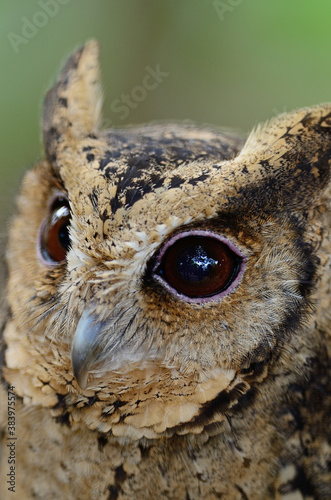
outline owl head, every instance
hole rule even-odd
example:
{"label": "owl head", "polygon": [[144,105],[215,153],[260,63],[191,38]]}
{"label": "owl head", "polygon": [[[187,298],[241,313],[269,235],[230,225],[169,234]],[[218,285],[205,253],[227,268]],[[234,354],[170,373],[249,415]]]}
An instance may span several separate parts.
{"label": "owl head", "polygon": [[[11,228],[7,257],[9,270],[8,293],[10,316],[4,331],[6,347],[4,376],[28,404],[45,406],[57,420],[73,427],[83,422],[88,428],[134,439],[204,432],[221,432],[226,415],[242,414],[253,400],[268,400],[270,382],[286,371],[289,381],[308,370],[306,360],[327,331],[330,305],[327,272],[330,161],[331,105],[325,105],[285,114],[256,129],[246,141],[211,128],[174,124],[158,124],[106,131],[99,128],[101,103],[97,43],[92,40],[69,59],[53,88],[46,94],[43,118],[45,157],[26,175],[18,202],[18,212]],[[275,395],[281,398],[282,384],[278,383]]]}

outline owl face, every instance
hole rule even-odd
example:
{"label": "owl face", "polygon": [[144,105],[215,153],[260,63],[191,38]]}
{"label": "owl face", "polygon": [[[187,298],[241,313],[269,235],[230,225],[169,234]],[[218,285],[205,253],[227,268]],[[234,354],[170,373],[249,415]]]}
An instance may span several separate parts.
{"label": "owl face", "polygon": [[[7,330],[6,377],[30,403],[48,406],[52,414],[72,426],[83,421],[90,428],[134,439],[221,430],[225,415],[239,410],[263,385],[287,353],[293,353],[295,370],[299,369],[291,342],[301,330],[311,323],[312,302],[321,273],[316,247],[322,244],[322,217],[316,218],[316,201],[322,199],[329,179],[330,147],[324,136],[330,133],[330,106],[311,108],[283,116],[251,135],[243,148],[242,141],[227,134],[190,125],[153,125],[104,132],[97,129],[99,109],[97,46],[92,41],[70,58],[58,81],[46,98],[43,124],[46,158],[27,174],[19,201],[19,211],[12,227],[8,256],[11,277],[8,289],[13,318]],[[300,348],[302,355],[309,346],[309,337]],[[18,378],[19,370],[25,373],[24,384]]]}

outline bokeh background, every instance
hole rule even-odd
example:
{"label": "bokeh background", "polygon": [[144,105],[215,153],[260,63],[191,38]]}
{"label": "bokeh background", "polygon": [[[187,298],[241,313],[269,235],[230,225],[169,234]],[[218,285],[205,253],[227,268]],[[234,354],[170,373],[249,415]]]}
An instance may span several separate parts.
{"label": "bokeh background", "polygon": [[[330,0],[279,0],[275,1],[265,0],[61,0],[5,0],[0,5],[0,52],[1,64],[0,97],[1,120],[0,177],[0,241],[4,241],[15,195],[25,169],[31,166],[43,153],[40,138],[40,120],[43,96],[67,56],[87,39],[98,38],[102,47],[101,59],[105,94],[104,115],[106,124],[117,126],[154,120],[173,119],[177,120],[188,119],[203,123],[210,123],[237,130],[245,134],[259,122],[267,119],[280,112],[331,100],[331,4]],[[142,83],[149,68],[158,68],[166,74],[154,89],[147,92],[144,98],[134,89]],[[114,109],[114,101],[134,92],[140,100],[125,113]]]}

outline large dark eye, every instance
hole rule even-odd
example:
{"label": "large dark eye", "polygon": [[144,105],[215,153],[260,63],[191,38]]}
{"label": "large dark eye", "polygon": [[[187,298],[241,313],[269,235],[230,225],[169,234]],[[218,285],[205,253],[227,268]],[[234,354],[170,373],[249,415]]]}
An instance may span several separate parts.
{"label": "large dark eye", "polygon": [[44,260],[49,264],[55,264],[63,262],[70,247],[69,227],[70,223],[70,211],[68,201],[64,196],[57,196],[54,200],[50,207],[50,214],[43,220],[39,233],[39,252],[43,260]]}
{"label": "large dark eye", "polygon": [[191,231],[177,235],[169,241],[161,251],[154,272],[155,277],[165,285],[167,289],[190,302],[203,302],[215,300],[228,293],[236,286],[243,272],[245,258],[237,248],[225,238],[217,234],[206,231]]}

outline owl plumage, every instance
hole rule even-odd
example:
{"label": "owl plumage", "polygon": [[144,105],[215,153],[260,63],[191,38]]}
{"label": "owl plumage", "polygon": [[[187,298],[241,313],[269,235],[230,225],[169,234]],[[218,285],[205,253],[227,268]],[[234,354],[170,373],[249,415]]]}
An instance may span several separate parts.
{"label": "owl plumage", "polygon": [[[19,498],[140,499],[327,499],[331,498],[330,363],[331,336],[330,265],[331,258],[330,209],[331,105],[322,105],[282,115],[253,131],[247,141],[211,128],[176,124],[154,124],[124,129],[99,130],[101,97],[99,81],[98,45],[93,40],[71,56],[53,88],[46,95],[43,120],[45,158],[26,174],[18,201],[18,212],[11,226],[7,253],[8,281],[1,320],[3,341],[1,422],[2,436],[1,478],[7,475],[7,392],[12,386],[16,396],[17,474],[14,485]],[[13,498],[3,478],[1,498]]]}

